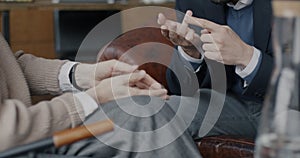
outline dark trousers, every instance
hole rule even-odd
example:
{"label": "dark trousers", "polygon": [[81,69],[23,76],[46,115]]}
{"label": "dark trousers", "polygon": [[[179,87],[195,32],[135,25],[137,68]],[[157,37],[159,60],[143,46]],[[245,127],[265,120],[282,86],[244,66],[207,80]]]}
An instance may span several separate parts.
{"label": "dark trousers", "polygon": [[138,96],[130,98],[126,98],[111,102],[101,106],[101,108],[85,121],[86,124],[96,121],[102,120],[106,118],[112,119],[116,125],[114,131],[110,133],[90,139],[81,141],[77,143],[57,149],[49,149],[43,153],[37,154],[38,157],[48,156],[52,154],[56,156],[62,155],[62,157],[72,156],[93,157],[144,157],[159,157],[157,158],[172,157],[178,158],[187,157],[201,157],[194,140],[202,137],[216,135],[238,135],[251,138],[255,138],[258,124],[261,112],[261,104],[253,102],[240,101],[236,97],[229,95],[225,96],[222,94],[205,89],[201,89],[194,97],[187,97],[171,96],[170,100],[165,102],[157,98],[152,98],[145,96]]}

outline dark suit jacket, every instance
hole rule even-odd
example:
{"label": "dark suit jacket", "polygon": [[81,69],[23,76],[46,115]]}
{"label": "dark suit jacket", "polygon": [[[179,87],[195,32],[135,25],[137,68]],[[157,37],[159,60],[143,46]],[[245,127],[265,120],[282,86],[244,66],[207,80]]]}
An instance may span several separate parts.
{"label": "dark suit jacket", "polygon": [[[222,91],[222,89],[226,89],[227,92],[232,92],[232,86],[237,82],[242,82],[242,80],[235,72],[235,66],[225,66],[226,71],[225,77],[221,74],[214,74],[221,71],[221,64],[212,61],[206,60],[201,69],[196,75],[195,79],[192,69],[181,65],[188,65],[184,59],[179,55],[175,53],[170,68],[167,72],[167,79],[169,88],[171,93],[179,95],[188,95],[197,88],[195,84],[199,84],[199,88],[211,88],[212,85],[217,85],[216,90]],[[272,46],[271,37],[271,29],[272,13],[271,0],[254,0],[253,4],[254,38],[254,46],[262,52],[262,62],[256,75],[248,87],[245,88],[241,96],[250,99],[261,101],[263,100],[273,68]],[[209,0],[176,0],[176,9],[184,13],[188,10],[193,10],[193,16],[204,18],[219,24],[226,25],[227,5],[218,5],[213,3]],[[181,75],[181,79],[176,77],[174,72]],[[180,89],[180,86],[185,88]]]}

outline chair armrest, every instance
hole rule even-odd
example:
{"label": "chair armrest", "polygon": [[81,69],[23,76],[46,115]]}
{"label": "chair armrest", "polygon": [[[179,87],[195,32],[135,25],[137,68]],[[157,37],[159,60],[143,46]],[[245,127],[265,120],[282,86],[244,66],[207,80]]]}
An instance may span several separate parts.
{"label": "chair armrest", "polygon": [[30,152],[54,146],[57,148],[66,145],[88,138],[98,135],[100,135],[109,132],[113,130],[113,125],[112,121],[108,120],[103,120],[105,121],[101,121],[87,125],[74,128],[55,133],[52,137],[43,139],[32,143],[19,146],[0,153],[0,158],[7,158],[14,157]]}
{"label": "chair armrest", "polygon": [[198,141],[198,147],[202,156],[205,158],[252,158],[254,154],[254,141],[251,139],[244,138],[236,136],[215,136],[211,137],[207,137],[203,138],[199,143]]}
{"label": "chair armrest", "polygon": [[122,61],[126,63],[138,65],[141,66],[138,68],[144,70],[151,76],[167,88],[166,74],[166,70],[169,64],[170,64],[171,58],[174,52],[174,45],[164,37],[162,36],[160,28],[148,27],[143,27],[145,28],[140,28],[129,31],[121,35],[117,38],[112,41],[102,48],[98,55],[98,61],[104,61],[114,59]]}

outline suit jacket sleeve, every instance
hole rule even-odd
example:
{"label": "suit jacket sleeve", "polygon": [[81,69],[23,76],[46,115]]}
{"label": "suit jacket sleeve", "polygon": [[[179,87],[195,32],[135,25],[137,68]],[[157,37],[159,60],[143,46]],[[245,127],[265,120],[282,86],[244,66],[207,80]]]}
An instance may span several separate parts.
{"label": "suit jacket sleeve", "polygon": [[201,65],[203,66],[198,73],[195,73],[193,68],[191,64],[187,61],[176,51],[173,55],[169,68],[167,69],[166,76],[169,89],[172,94],[186,96],[192,96],[199,88],[202,84],[202,81],[205,75],[204,75],[206,70],[205,66]]}
{"label": "suit jacket sleeve", "polygon": [[274,61],[272,56],[265,52],[263,52],[262,55],[262,61],[260,66],[255,76],[251,82],[248,86],[244,91],[243,94],[252,98],[256,98],[259,100],[263,100],[266,93],[268,87],[270,83],[270,78],[272,74],[273,67]]}

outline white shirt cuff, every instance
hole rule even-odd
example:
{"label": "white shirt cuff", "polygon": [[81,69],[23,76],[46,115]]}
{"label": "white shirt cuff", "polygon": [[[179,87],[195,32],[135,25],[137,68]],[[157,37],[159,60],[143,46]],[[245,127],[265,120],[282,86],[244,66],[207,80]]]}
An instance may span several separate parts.
{"label": "white shirt cuff", "polygon": [[83,112],[84,110],[85,117],[87,117],[95,111],[98,107],[98,105],[94,99],[84,92],[79,92],[81,93],[77,93],[73,95],[78,99],[82,106]]}
{"label": "white shirt cuff", "polygon": [[178,50],[182,57],[186,60],[190,62],[201,64],[203,61],[204,57],[202,54],[200,59],[194,58],[185,53],[183,49],[181,48],[183,47],[178,46]]}
{"label": "white shirt cuff", "polygon": [[66,62],[61,68],[59,73],[59,77],[58,75],[60,89],[64,92],[69,91],[80,91],[73,87],[73,86],[70,81],[69,76],[69,74],[72,68],[77,62]]}
{"label": "white shirt cuff", "polygon": [[255,69],[259,61],[259,59],[261,54],[260,50],[259,50],[254,47],[253,46],[254,50],[253,55],[249,63],[244,69],[240,66],[236,66],[235,71],[235,73],[241,77],[242,78],[244,78],[251,74]]}

